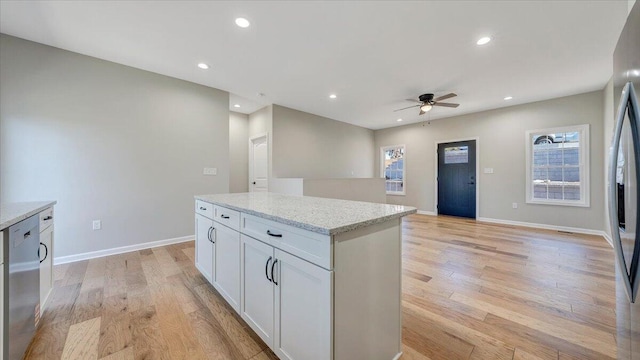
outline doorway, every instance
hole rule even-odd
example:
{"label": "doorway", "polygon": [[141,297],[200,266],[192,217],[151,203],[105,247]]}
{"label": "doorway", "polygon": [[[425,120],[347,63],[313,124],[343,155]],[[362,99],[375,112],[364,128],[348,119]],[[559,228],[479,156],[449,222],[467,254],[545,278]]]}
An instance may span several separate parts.
{"label": "doorway", "polygon": [[268,192],[268,138],[267,134],[263,134],[249,139],[249,192]]}
{"label": "doorway", "polygon": [[462,141],[456,141],[437,144],[437,193],[436,206],[437,214],[447,215],[470,218],[476,218],[477,206],[477,173],[476,140],[466,140]]}

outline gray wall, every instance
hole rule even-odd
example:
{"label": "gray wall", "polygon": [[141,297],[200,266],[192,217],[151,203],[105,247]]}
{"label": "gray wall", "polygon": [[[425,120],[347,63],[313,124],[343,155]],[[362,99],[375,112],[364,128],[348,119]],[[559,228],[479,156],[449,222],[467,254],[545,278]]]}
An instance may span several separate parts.
{"label": "gray wall", "polygon": [[273,105],[273,129],[272,176],[278,178],[288,178],[292,177],[307,178],[321,178],[374,177],[374,134],[373,130],[360,127],[277,105]]}
{"label": "gray wall", "polygon": [[[194,234],[193,209],[194,194],[229,192],[229,126],[228,93],[187,82],[3,35],[0,39],[0,163],[1,198],[3,202],[38,200],[57,200],[55,249],[57,257],[185,236]],[[203,167],[218,167],[218,176],[202,176]],[[91,229],[93,219],[102,219],[103,229],[97,232]]]}
{"label": "gray wall", "polygon": [[[603,91],[589,93],[499,109],[434,121],[375,131],[376,164],[379,168],[379,147],[406,143],[406,196],[387,196],[388,203],[411,205],[421,210],[434,212],[435,192],[435,143],[445,141],[478,137],[479,167],[479,217],[598,230],[604,230],[604,190],[603,114]],[[590,208],[531,204],[525,204],[526,165],[524,135],[527,130],[547,128],[590,123]],[[485,174],[481,171],[486,167],[494,168],[494,174]],[[518,203],[518,209],[511,209],[514,202]]]}
{"label": "gray wall", "polygon": [[249,120],[248,115],[235,112],[229,112],[229,146],[230,166],[229,189],[230,193],[248,192],[248,149],[249,127]]}

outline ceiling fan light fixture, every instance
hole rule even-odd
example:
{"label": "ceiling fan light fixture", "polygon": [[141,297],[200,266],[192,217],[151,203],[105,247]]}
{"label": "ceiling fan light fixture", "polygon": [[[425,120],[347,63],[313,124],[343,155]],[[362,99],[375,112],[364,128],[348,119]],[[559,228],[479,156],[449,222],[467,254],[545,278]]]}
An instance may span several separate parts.
{"label": "ceiling fan light fixture", "polygon": [[426,112],[430,111],[432,109],[432,105],[428,104],[425,104],[420,107],[420,109],[421,111]]}

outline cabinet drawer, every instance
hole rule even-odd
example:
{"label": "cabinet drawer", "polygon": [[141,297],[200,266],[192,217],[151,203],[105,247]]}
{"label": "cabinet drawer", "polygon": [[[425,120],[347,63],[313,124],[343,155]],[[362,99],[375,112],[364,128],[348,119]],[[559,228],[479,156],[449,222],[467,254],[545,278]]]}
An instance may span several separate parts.
{"label": "cabinet drawer", "polygon": [[251,215],[242,213],[241,226],[240,231],[243,233],[303,259],[327,269],[331,270],[333,266],[332,259],[332,246],[330,236],[316,233]]}
{"label": "cabinet drawer", "polygon": [[213,210],[214,206],[211,204],[200,200],[196,200],[195,205],[195,212],[210,219],[214,218],[213,214]]}
{"label": "cabinet drawer", "polygon": [[240,219],[240,212],[216,205],[214,205],[214,215],[213,219],[217,222],[237,231],[239,231]]}
{"label": "cabinet drawer", "polygon": [[40,232],[44,231],[47,228],[52,224],[53,224],[53,207],[51,207],[44,210],[39,213],[40,228]]}

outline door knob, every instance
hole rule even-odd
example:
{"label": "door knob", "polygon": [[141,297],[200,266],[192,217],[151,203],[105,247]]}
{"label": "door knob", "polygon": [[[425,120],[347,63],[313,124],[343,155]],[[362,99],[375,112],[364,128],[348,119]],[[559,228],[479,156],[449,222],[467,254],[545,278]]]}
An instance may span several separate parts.
{"label": "door knob", "polygon": [[255,180],[254,182],[252,182],[253,185],[257,185],[256,184]]}

